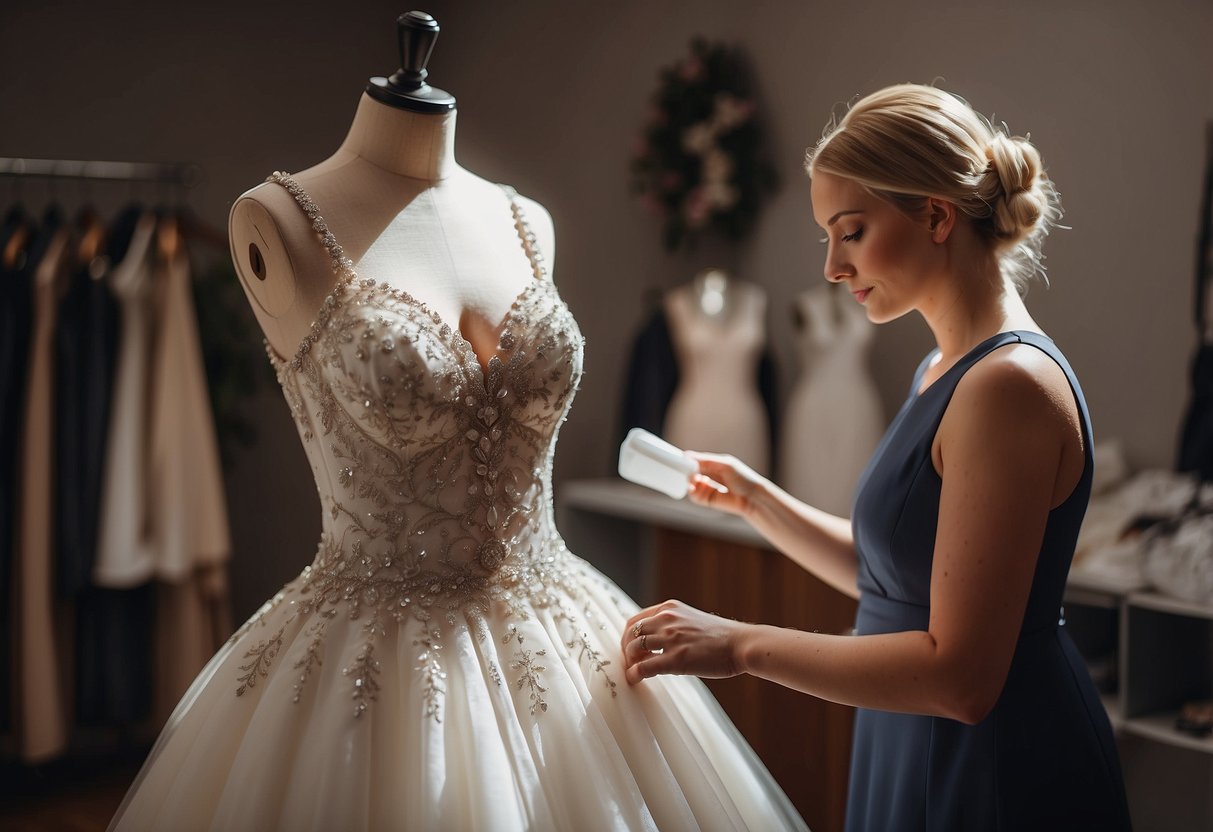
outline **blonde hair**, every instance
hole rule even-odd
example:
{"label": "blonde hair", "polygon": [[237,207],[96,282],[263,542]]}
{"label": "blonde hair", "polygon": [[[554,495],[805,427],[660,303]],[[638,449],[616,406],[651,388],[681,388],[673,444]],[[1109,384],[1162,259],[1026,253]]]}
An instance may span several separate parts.
{"label": "blonde hair", "polygon": [[902,84],[880,89],[852,105],[841,121],[831,121],[819,142],[806,153],[806,168],[810,176],[819,171],[850,179],[912,216],[922,213],[927,197],[942,198],[956,205],[998,254],[1001,271],[1022,293],[1035,273],[1044,274],[1042,247],[1046,236],[1062,215],[1059,196],[1043,168],[1039,153],[1026,137],[1011,136],[1005,126],[998,130],[958,96],[928,85]]}

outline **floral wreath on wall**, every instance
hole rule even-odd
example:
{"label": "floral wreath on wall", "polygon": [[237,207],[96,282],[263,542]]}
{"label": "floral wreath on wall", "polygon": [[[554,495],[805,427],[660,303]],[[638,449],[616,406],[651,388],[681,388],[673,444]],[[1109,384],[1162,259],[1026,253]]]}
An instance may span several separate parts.
{"label": "floral wreath on wall", "polygon": [[762,201],[776,188],[776,175],[764,152],[764,132],[757,118],[757,107],[741,50],[695,38],[689,56],[661,70],[659,87],[653,96],[649,118],[637,141],[631,164],[633,189],[647,208],[663,222],[663,241],[666,249],[692,248],[700,234],[717,233],[736,241],[747,235],[756,221]]}

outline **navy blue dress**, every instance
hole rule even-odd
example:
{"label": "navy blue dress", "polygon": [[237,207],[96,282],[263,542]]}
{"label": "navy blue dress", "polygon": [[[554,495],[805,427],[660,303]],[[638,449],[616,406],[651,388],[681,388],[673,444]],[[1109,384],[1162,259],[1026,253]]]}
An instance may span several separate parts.
{"label": "navy blue dress", "polygon": [[1084,472],[1074,494],[1050,513],[1016,650],[1005,686],[991,714],[975,726],[946,718],[857,709],[855,722],[846,827],[849,832],[896,832],[900,830],[1120,830],[1130,828],[1123,782],[1111,726],[1084,663],[1066,631],[1060,615],[1063,592],[1078,533],[1088,503],[1093,475],[1092,438],[1088,409],[1072,368],[1051,340],[1033,332],[1015,331],[997,334],[974,348],[919,395],[917,391],[934,352],[920,363],[909,394],[863,473],[857,488],[852,521],[859,562],[856,631],[861,635],[928,629],[932,563],[942,481],[932,464],[931,444],[949,401],[963,373],[994,349],[1012,343],[1028,344],[1045,352],[1066,372],[1080,412],[1086,452]]}

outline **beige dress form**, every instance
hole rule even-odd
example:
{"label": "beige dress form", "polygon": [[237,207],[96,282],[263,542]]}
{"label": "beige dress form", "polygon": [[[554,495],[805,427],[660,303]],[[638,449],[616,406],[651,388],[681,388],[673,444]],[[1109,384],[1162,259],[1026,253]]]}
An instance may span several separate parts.
{"label": "beige dress form", "polygon": [[758,286],[734,279],[729,284],[727,308],[718,316],[709,316],[699,308],[692,285],[678,287],[667,294],[664,301],[672,342],[679,367],[679,383],[668,408],[663,427],[663,436],[677,446],[696,451],[732,454],[764,476],[770,469],[770,441],[767,416],[758,385],[758,367],[765,341],[766,295]]}
{"label": "beige dress form", "polygon": [[21,485],[18,494],[18,530],[14,592],[17,682],[17,732],[20,755],[26,762],[37,763],[55,756],[65,748],[68,736],[66,684],[61,666],[65,618],[57,611],[53,588],[52,428],[54,373],[54,338],[55,320],[70,236],[67,228],[60,228],[36,269],[34,279],[34,325],[31,346],[21,460]]}
{"label": "beige dress form", "polygon": [[804,324],[798,341],[802,360],[801,373],[788,398],[783,425],[779,464],[779,484],[795,497],[834,515],[850,516],[856,486],[887,425],[877,390],[868,368],[868,357],[875,330],[863,307],[838,285],[822,284],[802,292],[795,300]]}

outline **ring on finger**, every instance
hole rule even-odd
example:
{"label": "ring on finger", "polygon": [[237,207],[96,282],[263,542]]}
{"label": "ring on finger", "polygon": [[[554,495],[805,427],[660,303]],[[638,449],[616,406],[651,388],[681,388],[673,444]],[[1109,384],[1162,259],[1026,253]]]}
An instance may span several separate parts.
{"label": "ring on finger", "polygon": [[641,623],[637,622],[632,629],[632,633],[634,638],[639,638],[641,635]]}
{"label": "ring on finger", "polygon": [[643,651],[648,651],[647,642],[648,634],[644,634],[640,636],[640,646]]}

